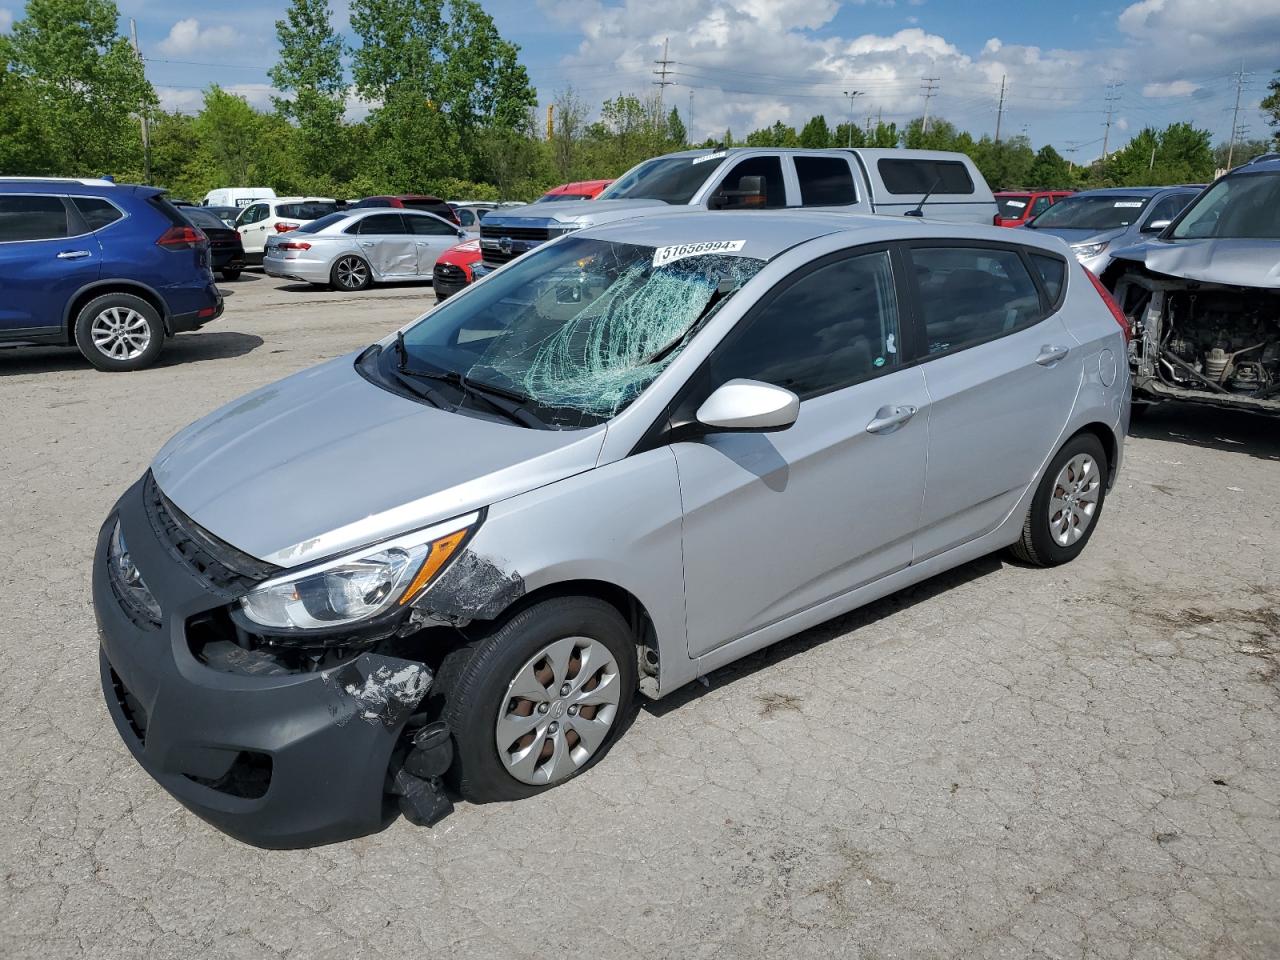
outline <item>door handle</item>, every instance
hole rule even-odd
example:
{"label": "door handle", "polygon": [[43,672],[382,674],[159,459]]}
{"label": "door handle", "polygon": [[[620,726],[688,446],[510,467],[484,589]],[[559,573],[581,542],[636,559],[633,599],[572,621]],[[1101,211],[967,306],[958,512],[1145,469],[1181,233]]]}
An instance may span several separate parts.
{"label": "door handle", "polygon": [[71,251],[64,251],[57,253],[56,258],[64,260],[74,260],[86,258],[91,256],[91,252],[87,250],[75,250]]}
{"label": "door handle", "polygon": [[1049,366],[1065,358],[1069,352],[1069,347],[1063,346],[1043,345],[1036,359],[1036,363],[1043,366]]}
{"label": "door handle", "polygon": [[868,423],[865,429],[868,433],[881,434],[890,432],[909,421],[919,411],[915,405],[887,405],[880,408],[873,419]]}

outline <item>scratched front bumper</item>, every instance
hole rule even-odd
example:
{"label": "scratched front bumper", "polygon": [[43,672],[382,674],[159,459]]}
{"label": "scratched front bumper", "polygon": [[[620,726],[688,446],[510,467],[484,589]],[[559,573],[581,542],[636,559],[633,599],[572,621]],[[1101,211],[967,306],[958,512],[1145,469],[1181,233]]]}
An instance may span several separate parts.
{"label": "scratched front bumper", "polygon": [[[235,599],[207,582],[164,543],[147,516],[141,480],[123,496],[100,533],[94,559],[93,598],[101,642],[100,665],[103,690],[109,712],[129,750],[148,773],[194,813],[237,839],[257,846],[275,848],[310,846],[352,838],[381,829],[395,812],[386,794],[387,769],[408,715],[426,691],[431,675],[420,663],[367,653],[331,671],[261,676],[224,672],[204,664],[192,653],[186,630],[191,618]],[[107,570],[107,548],[117,515],[132,558],[163,612],[159,629],[138,625],[118,600]],[[417,671],[412,699],[377,697],[380,679],[403,676]]]}

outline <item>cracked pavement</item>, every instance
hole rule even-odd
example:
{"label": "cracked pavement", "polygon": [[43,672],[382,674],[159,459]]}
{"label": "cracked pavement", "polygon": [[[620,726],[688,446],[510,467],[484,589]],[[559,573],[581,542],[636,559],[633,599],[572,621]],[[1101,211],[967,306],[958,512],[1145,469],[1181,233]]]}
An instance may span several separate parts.
{"label": "cracked pavement", "polygon": [[245,274],[231,291],[224,319],[170,343],[159,367],[130,375],[96,374],[71,350],[0,351],[1,539],[8,555],[0,580],[6,627],[0,662],[9,683],[0,741],[0,955],[7,958],[472,957],[634,957],[1277,958],[1280,950],[1280,423],[1224,411],[1162,406],[1134,427],[1124,472],[1087,550],[1074,564],[1043,571],[988,557],[788,640],[643,708],[609,757],[586,775],[534,800],[476,807],[465,804],[432,831],[399,820],[379,835],[309,851],[267,852],[240,845],[187,812],[133,762],[112,726],[99,692],[88,569],[95,534],[112,503],[176,429],[254,387],[371,341],[432,303],[429,288],[395,286],[351,297]]}

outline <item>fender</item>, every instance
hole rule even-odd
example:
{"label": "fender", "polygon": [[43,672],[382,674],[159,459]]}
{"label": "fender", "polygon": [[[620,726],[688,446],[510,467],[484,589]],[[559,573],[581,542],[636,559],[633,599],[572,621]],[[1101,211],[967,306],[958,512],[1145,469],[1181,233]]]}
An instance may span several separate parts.
{"label": "fender", "polygon": [[63,336],[68,343],[73,341],[73,326],[72,307],[85,293],[98,289],[118,290],[124,288],[131,288],[150,295],[150,299],[159,304],[159,309],[167,336],[172,336],[173,332],[170,325],[170,312],[165,298],[154,288],[147,284],[135,280],[120,278],[109,278],[93,281],[82,286],[67,300],[61,325]]}

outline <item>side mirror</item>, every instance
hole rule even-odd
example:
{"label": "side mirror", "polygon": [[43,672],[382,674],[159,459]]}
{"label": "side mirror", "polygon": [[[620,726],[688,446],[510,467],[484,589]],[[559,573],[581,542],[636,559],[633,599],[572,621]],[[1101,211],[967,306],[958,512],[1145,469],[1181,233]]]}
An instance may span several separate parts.
{"label": "side mirror", "polygon": [[465,239],[468,237],[468,233],[464,230],[459,229],[457,232],[457,236],[461,239]]}
{"label": "side mirror", "polygon": [[721,209],[733,207],[764,207],[767,202],[767,197],[764,177],[759,175],[739,177],[737,189],[722,189],[712,197],[710,205],[712,209]]}
{"label": "side mirror", "polygon": [[798,416],[800,401],[796,394],[787,389],[758,381],[745,379],[734,379],[723,384],[697,409],[696,418],[699,423],[718,432],[771,432],[784,430],[794,424]]}
{"label": "side mirror", "polygon": [[1148,223],[1141,228],[1139,232],[1146,233],[1153,233],[1162,231],[1171,223],[1171,219],[1160,219]]}

